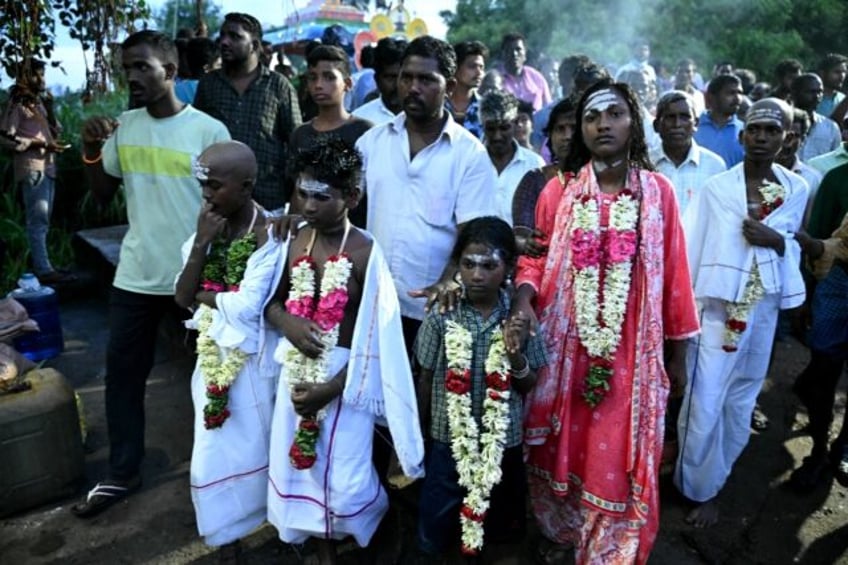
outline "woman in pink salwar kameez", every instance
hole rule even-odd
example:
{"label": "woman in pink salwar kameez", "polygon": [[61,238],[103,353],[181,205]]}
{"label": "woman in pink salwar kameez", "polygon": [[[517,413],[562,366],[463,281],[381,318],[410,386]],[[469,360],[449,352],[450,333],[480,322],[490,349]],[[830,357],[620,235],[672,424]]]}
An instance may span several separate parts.
{"label": "woman in pink salwar kameez", "polygon": [[[698,332],[698,323],[674,190],[666,178],[653,172],[647,154],[638,100],[627,86],[604,81],[587,90],[577,107],[577,128],[561,175],[548,183],[537,202],[536,227],[546,235],[547,255],[538,258],[522,257],[519,262],[513,311],[535,311],[548,349],[549,363],[526,402],[526,437],[532,508],[544,536],[555,544],[540,556],[554,563],[563,546],[575,545],[577,563],[646,563],[659,526],[658,474],[662,451],[664,418],[670,386],[682,392],[685,381],[685,340]],[[670,359],[664,367],[664,343]]]}

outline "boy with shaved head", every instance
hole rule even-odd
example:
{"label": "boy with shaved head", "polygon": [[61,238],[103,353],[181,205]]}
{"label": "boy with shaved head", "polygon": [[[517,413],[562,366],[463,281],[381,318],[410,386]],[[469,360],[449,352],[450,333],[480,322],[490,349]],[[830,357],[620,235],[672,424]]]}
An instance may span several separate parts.
{"label": "boy with shaved head", "polygon": [[[202,188],[204,201],[197,219],[197,230],[183,245],[183,269],[177,280],[175,299],[182,308],[197,308],[189,325],[199,330],[197,345],[198,359],[191,385],[195,409],[194,438],[190,477],[192,499],[195,507],[199,532],[207,544],[217,547],[235,543],[265,521],[266,511],[270,426],[272,416],[275,379],[278,370],[273,361],[273,347],[265,347],[274,333],[266,334],[263,311],[279,282],[283,264],[280,242],[269,236],[265,218],[252,196],[257,174],[257,164],[253,151],[243,143],[230,141],[211,145],[195,160],[193,171]],[[230,545],[224,552],[237,551],[238,545]]]}
{"label": "boy with shaved head", "polygon": [[740,138],[745,150],[744,162],[708,180],[687,209],[683,219],[692,280],[701,311],[701,334],[689,343],[687,358],[688,381],[678,425],[680,448],[674,480],[683,495],[699,504],[686,519],[697,527],[711,526],[718,521],[717,497],[748,440],[752,410],[768,369],[779,310],[801,306],[806,294],[800,271],[800,246],[793,236],[801,228],[807,197],[806,181],[775,162],[786,136],[791,135],[792,109],[782,100],[768,97],[750,106]]}

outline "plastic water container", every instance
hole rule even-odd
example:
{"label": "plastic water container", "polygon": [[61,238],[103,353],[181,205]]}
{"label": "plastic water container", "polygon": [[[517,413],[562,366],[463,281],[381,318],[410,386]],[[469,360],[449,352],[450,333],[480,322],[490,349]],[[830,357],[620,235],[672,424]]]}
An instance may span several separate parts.
{"label": "plastic water container", "polygon": [[73,389],[64,377],[54,369],[35,369],[23,376],[31,385],[31,389],[21,392],[0,395],[0,518],[76,493],[84,476],[84,454],[78,412]]}
{"label": "plastic water container", "polygon": [[60,354],[65,349],[59,312],[58,298],[54,289],[46,286],[41,286],[37,278],[32,273],[25,273],[18,281],[19,287],[7,295],[18,301],[26,309],[29,316],[38,323],[39,331],[25,333],[14,340],[14,347],[23,355],[34,362],[52,358]]}

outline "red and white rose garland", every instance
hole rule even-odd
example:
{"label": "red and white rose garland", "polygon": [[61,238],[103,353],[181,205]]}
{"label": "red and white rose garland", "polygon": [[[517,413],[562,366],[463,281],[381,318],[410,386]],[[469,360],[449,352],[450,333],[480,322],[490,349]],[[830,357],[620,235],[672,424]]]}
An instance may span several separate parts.
{"label": "red and white rose garland", "polygon": [[[727,352],[734,352],[738,350],[738,345],[742,335],[746,329],[751,311],[764,296],[765,292],[755,257],[752,264],[752,268],[744,289],[742,299],[738,302],[731,302],[726,305],[727,319],[726,318],[722,349]],[[761,221],[777,208],[783,204],[786,189],[780,184],[766,181],[758,189],[763,199],[757,218]]]}
{"label": "red and white rose garland", "polygon": [[[623,190],[615,196],[610,206],[608,229],[602,232],[597,196],[585,194],[574,200],[571,244],[574,287],[575,319],[580,340],[589,355],[590,365],[582,393],[584,399],[592,409],[601,402],[610,388],[613,360],[620,341],[628,296],[631,284],[631,273],[638,242],[637,231],[639,215],[639,202],[631,190]],[[603,289],[600,282],[602,269],[604,273]]]}
{"label": "red and white rose garland", "polygon": [[[328,373],[328,356],[337,344],[340,324],[344,317],[344,312],[348,299],[347,285],[352,269],[352,263],[345,253],[330,256],[325,263],[321,281],[319,299],[315,304],[316,275],[315,262],[310,256],[302,256],[294,262],[291,272],[289,297],[286,302],[286,309],[290,314],[313,321],[322,329],[320,337],[323,347],[322,353],[316,358],[308,357],[293,347],[286,352],[285,360],[287,385],[292,392],[297,384],[312,384],[325,382],[331,377]],[[290,463],[297,469],[307,469],[313,466],[317,457],[316,448],[321,423],[327,412],[323,409],[313,416],[299,418],[298,429],[289,451]]]}
{"label": "red and white rose garland", "polygon": [[467,490],[460,512],[462,551],[467,554],[476,554],[483,546],[483,524],[488,507],[491,490],[502,478],[501,464],[508,430],[510,423],[509,404],[511,377],[502,331],[498,329],[493,333],[484,367],[486,375],[486,394],[483,401],[482,432],[472,414],[471,383],[471,367],[473,340],[471,332],[455,321],[448,321],[445,336],[447,367],[445,379],[448,419],[452,453],[459,477],[458,483]]}

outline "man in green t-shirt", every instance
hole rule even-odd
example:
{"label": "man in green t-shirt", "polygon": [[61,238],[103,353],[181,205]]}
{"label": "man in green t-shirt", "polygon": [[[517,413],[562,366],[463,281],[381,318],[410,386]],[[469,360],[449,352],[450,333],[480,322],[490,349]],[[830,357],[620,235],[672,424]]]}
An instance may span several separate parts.
{"label": "man in green t-shirt", "polygon": [[90,491],[84,501],[72,507],[73,514],[85,518],[97,514],[139,488],[141,484],[140,467],[144,454],[144,400],[146,380],[153,365],[157,328],[164,315],[174,307],[174,282],[181,266],[180,247],[194,229],[201,201],[201,189],[192,173],[192,158],[214,143],[230,139],[229,133],[222,123],[180,101],[173,92],[178,63],[177,50],[172,40],[161,33],[146,30],[129,36],[122,44],[122,64],[136,109],[123,113],[118,121],[103,117],[90,118],[83,126],[83,159],[93,194],[100,203],[108,202],[122,184],[126,196],[129,230],[123,241],[110,300],[110,335],[107,352],[105,386],[106,415],[110,441],[109,474]]}

